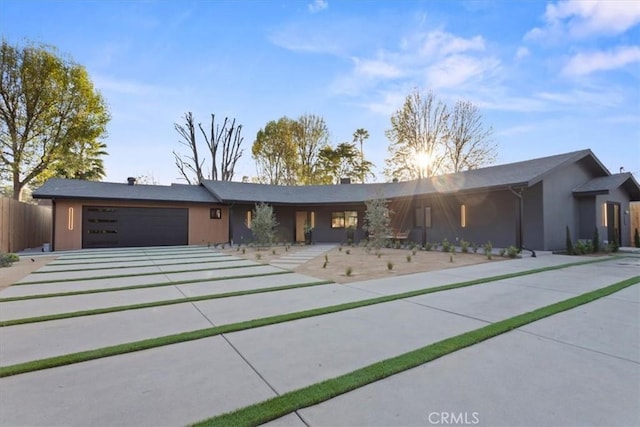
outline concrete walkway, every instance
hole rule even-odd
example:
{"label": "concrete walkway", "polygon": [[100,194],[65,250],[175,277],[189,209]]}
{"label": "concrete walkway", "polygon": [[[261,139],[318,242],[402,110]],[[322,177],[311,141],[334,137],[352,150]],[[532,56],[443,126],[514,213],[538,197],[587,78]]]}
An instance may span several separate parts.
{"label": "concrete walkway", "polygon": [[[184,425],[344,373],[466,331],[637,275],[640,258],[631,258],[569,268],[406,299],[97,360],[0,379],[0,425],[139,425]],[[436,420],[431,412],[475,412],[481,425],[638,425],[640,414],[636,403],[640,395],[640,286],[636,285],[614,295],[543,320],[276,421],[271,425],[427,425]],[[169,306],[0,328],[0,366],[128,341],[340,303],[494,275],[583,260],[577,257],[551,256],[501,262],[343,285],[325,285]],[[139,290],[0,303],[0,317],[10,318],[115,305],[128,300],[153,301],[180,295],[202,295],[232,289],[254,289],[272,284],[305,282],[317,279],[291,273],[278,275]],[[166,273],[165,280],[192,277],[193,273]],[[16,286],[41,292],[44,285]],[[264,267],[243,267],[246,272]]]}

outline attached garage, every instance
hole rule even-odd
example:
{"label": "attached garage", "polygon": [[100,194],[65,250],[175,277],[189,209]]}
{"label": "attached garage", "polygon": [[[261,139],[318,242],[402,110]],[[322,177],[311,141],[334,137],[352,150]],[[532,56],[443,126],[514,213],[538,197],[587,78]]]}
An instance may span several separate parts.
{"label": "attached garage", "polygon": [[146,208],[99,206],[83,206],[82,243],[82,248],[127,247],[185,245],[189,244],[189,210],[185,208]]}
{"label": "attached garage", "polygon": [[208,245],[229,242],[229,209],[201,185],[174,184],[170,186],[148,185],[137,185],[133,179],[126,183],[111,183],[53,178],[49,180],[34,193],[34,197],[51,199],[53,219],[52,247],[55,251],[91,248],[168,246],[183,245]]}

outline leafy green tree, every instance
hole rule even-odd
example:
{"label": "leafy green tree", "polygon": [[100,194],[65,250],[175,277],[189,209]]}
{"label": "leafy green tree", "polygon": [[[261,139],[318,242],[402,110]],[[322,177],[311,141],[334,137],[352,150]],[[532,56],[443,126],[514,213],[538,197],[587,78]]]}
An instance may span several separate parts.
{"label": "leafy green tree", "polygon": [[[24,187],[52,176],[67,176],[66,165],[70,165],[74,176],[101,179],[104,174],[101,156],[105,154],[100,138],[106,135],[106,126],[110,118],[105,101],[94,87],[85,68],[66,57],[61,57],[54,48],[44,45],[12,46],[3,39],[0,54],[0,176],[13,182],[13,198],[19,201]],[[96,161],[85,162],[78,159],[77,155],[87,155]]]}
{"label": "leafy green tree", "polygon": [[283,117],[276,121],[269,121],[263,130],[262,128],[258,133],[252,147],[252,154],[258,170],[258,181],[273,184],[302,185],[321,184],[325,178],[319,164],[320,151],[328,145],[329,132],[324,119],[318,116],[306,114],[295,120]]}
{"label": "leafy green tree", "polygon": [[297,150],[293,138],[294,127],[297,125],[295,121],[286,117],[282,117],[276,121],[269,121],[264,128],[259,130],[252,146],[252,156],[256,163],[258,180],[263,183],[278,185],[292,185],[296,184],[297,173],[299,166]]}
{"label": "leafy green tree", "polygon": [[348,178],[356,180],[363,176],[373,175],[371,171],[373,166],[371,162],[366,161],[362,164],[361,158],[354,144],[344,142],[334,148],[330,146],[326,146],[320,150],[319,159],[319,171],[321,178],[322,184],[330,184],[339,183],[341,178]]}
{"label": "leafy green tree", "polygon": [[251,229],[257,244],[261,246],[269,245],[273,242],[275,230],[278,224],[276,220],[275,214],[272,206],[264,203],[257,203],[253,211],[253,217],[251,223]]}
{"label": "leafy green tree", "polygon": [[297,180],[299,184],[305,185],[318,184],[322,183],[322,175],[318,167],[318,160],[321,149],[328,145],[329,134],[327,126],[322,117],[310,114],[306,114],[297,119],[293,135],[295,145],[298,152],[299,167]]}

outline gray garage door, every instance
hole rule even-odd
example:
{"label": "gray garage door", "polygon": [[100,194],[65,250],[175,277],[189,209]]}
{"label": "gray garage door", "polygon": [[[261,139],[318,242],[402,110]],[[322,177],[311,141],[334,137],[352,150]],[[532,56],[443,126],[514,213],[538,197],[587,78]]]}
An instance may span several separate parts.
{"label": "gray garage door", "polygon": [[83,206],[83,229],[82,248],[89,248],[182,245],[188,244],[188,208],[144,208]]}

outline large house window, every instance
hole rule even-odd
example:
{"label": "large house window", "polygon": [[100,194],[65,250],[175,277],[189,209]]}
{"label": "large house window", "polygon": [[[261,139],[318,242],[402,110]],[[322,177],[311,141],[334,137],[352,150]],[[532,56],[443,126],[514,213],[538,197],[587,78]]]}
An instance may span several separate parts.
{"label": "large house window", "polygon": [[358,224],[358,211],[338,211],[336,212],[332,212],[331,217],[331,228],[341,228],[350,227],[357,228]]}

